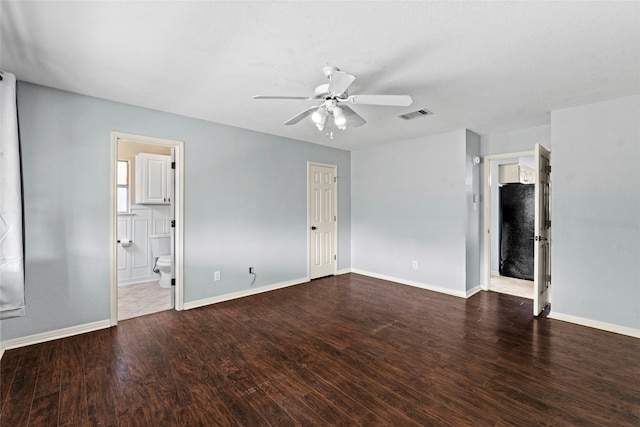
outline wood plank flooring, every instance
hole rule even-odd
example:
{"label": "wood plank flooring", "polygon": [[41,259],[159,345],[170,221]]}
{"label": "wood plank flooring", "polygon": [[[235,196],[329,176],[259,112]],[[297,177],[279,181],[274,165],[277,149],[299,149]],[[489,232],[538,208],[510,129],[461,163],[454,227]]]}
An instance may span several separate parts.
{"label": "wood plank flooring", "polygon": [[0,363],[0,426],[314,426],[318,425],[407,426],[434,425],[503,426],[513,425],[640,426],[640,340],[545,318],[531,318],[531,300],[492,292],[481,292],[466,300],[358,275],[348,274],[184,312],[167,311],[120,322],[115,328],[7,351]]}

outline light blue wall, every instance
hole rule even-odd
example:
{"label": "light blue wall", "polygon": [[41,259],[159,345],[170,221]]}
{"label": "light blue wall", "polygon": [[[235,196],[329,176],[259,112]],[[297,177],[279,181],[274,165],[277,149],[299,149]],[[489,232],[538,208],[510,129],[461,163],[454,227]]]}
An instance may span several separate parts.
{"label": "light blue wall", "polygon": [[[476,190],[470,160],[474,154],[473,134],[461,130],[352,153],[203,121],[92,98],[20,82],[18,89],[24,176],[27,316],[1,321],[2,341],[109,318],[109,179],[110,134],[111,130],[185,141],[185,302],[247,289],[251,278],[245,273],[249,265],[256,267],[259,286],[306,277],[306,164],[308,160],[339,165],[339,265],[463,292],[475,286],[472,201],[469,194]],[[553,112],[551,125],[480,137],[480,155],[531,150],[537,141],[552,149],[552,311],[640,329],[640,98],[634,96]],[[212,277],[215,270],[222,271],[222,280],[213,284]],[[412,259],[420,262],[417,271],[411,268]]]}
{"label": "light blue wall", "polygon": [[[10,339],[108,319],[109,303],[110,131],[116,131],[185,141],[185,248],[184,273],[186,302],[248,289],[250,278],[247,267],[254,266],[258,275],[255,287],[307,277],[306,182],[307,161],[337,164],[339,176],[339,227],[338,268],[350,267],[350,153],[345,151],[65,92],[20,82],[18,94],[24,182],[27,316],[2,321],[2,340]],[[222,281],[213,283],[213,273],[221,270]]]}
{"label": "light blue wall", "polygon": [[485,135],[481,136],[481,156],[533,150],[536,143],[541,143],[546,149],[551,149],[551,142],[550,125],[544,125],[535,127],[522,129],[509,132]]}
{"label": "light blue wall", "polygon": [[590,319],[622,326],[640,329],[640,95],[635,95],[593,104],[551,112],[552,164],[552,272],[551,307],[553,312]]}
{"label": "light blue wall", "polygon": [[[466,212],[466,290],[470,290],[480,285],[480,263],[481,231],[480,215],[482,210],[480,200],[481,177],[480,172],[480,165],[473,162],[474,157],[479,157],[481,149],[480,136],[468,130],[466,132],[466,147],[465,166],[466,176],[465,181],[467,214]],[[476,198],[476,202],[474,204],[474,194]]]}
{"label": "light blue wall", "polygon": [[[466,262],[466,220],[467,206],[465,181],[466,171],[466,130],[451,132],[364,150],[352,152],[352,267],[356,269],[461,292],[466,290],[465,266]],[[418,269],[412,269],[412,260],[418,261]]]}

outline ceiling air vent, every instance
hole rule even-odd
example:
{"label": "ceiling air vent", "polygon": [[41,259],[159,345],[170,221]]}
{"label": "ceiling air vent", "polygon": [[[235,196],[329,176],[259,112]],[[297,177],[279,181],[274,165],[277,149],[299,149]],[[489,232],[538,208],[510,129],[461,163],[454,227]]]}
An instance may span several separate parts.
{"label": "ceiling air vent", "polygon": [[426,109],[421,109],[416,111],[397,116],[405,120],[410,120],[425,116],[426,116],[434,114],[430,111]]}

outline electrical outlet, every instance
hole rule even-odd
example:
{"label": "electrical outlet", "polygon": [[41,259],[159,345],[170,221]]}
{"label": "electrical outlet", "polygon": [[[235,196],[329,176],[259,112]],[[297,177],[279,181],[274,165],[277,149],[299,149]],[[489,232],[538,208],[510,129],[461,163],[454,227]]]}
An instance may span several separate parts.
{"label": "electrical outlet", "polygon": [[221,280],[220,271],[216,271],[215,273],[214,271],[214,281],[219,281]]}
{"label": "electrical outlet", "polygon": [[254,271],[254,267],[249,267],[249,274],[255,274]]}
{"label": "electrical outlet", "polygon": [[418,262],[417,260],[413,260],[412,264],[412,268],[414,269],[418,269]]}

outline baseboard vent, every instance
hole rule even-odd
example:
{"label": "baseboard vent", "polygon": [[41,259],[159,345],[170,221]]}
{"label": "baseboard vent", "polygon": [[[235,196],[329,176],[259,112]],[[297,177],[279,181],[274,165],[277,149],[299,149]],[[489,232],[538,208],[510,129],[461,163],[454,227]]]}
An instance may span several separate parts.
{"label": "baseboard vent", "polygon": [[410,120],[430,115],[433,115],[434,113],[426,109],[421,109],[416,111],[400,115],[399,117],[405,120]]}

